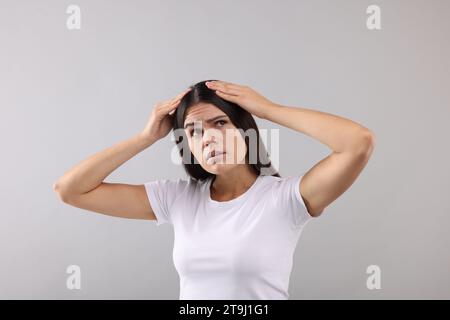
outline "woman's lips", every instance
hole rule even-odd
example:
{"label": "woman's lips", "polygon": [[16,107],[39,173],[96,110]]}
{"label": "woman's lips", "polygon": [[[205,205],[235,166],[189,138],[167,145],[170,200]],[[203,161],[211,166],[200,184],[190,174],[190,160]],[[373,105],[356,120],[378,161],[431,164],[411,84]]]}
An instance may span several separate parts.
{"label": "woman's lips", "polygon": [[216,158],[220,157],[227,152],[219,152],[215,153],[215,154],[216,155],[208,157],[207,160],[208,162]]}

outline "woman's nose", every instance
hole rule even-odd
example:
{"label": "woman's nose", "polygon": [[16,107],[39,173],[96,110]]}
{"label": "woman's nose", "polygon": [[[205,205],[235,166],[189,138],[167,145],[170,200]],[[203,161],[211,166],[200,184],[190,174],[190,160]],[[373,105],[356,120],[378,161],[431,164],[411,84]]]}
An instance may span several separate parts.
{"label": "woman's nose", "polygon": [[209,135],[205,134],[204,142],[205,146],[207,146],[211,143],[216,143],[216,139],[214,135]]}
{"label": "woman's nose", "polygon": [[218,135],[222,134],[221,133],[221,132],[212,128],[208,128],[210,129],[205,129],[203,137],[205,146],[207,146],[211,143],[217,143],[220,137]]}

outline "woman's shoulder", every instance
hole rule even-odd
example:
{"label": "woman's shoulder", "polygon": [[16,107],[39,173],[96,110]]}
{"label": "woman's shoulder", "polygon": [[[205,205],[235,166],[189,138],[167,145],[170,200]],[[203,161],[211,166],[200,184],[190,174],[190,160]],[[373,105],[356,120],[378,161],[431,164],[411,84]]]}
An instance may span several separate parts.
{"label": "woman's shoulder", "polygon": [[260,178],[262,181],[264,185],[273,186],[278,184],[287,178],[288,177],[281,177],[269,175],[261,175]]}
{"label": "woman's shoulder", "polygon": [[303,174],[300,174],[296,175],[291,175],[279,177],[277,176],[268,176],[270,175],[262,176],[262,181],[263,181],[262,185],[268,189],[275,193],[284,192],[295,189],[299,184]]}
{"label": "woman's shoulder", "polygon": [[304,174],[299,174],[295,175],[281,176],[282,177],[276,176],[267,175],[261,176],[264,180],[269,183],[278,184],[288,182],[294,180],[298,180]]}

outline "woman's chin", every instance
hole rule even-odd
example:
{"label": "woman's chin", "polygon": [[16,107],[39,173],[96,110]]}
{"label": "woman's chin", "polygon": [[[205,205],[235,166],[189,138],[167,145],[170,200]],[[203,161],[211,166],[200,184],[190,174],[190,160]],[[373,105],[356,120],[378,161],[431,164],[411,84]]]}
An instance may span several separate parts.
{"label": "woman's chin", "polygon": [[229,170],[229,169],[225,167],[225,164],[217,163],[216,164],[210,165],[209,165],[204,169],[207,171],[214,174],[222,174]]}
{"label": "woman's chin", "polygon": [[235,164],[217,163],[213,165],[209,165],[203,168],[210,173],[217,175],[226,175],[230,172],[231,172],[239,166]]}
{"label": "woman's chin", "polygon": [[[203,163],[203,168],[207,171],[213,174],[225,174],[229,171],[234,169],[238,164],[234,163],[230,157],[229,157],[223,156],[225,157],[219,157],[211,161]],[[245,159],[242,159],[243,163],[245,163]]]}

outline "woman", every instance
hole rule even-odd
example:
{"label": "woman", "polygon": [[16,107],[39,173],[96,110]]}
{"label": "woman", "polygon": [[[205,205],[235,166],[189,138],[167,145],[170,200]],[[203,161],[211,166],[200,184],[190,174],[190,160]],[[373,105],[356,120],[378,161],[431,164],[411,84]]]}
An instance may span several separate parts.
{"label": "woman", "polygon": [[[180,279],[180,299],[289,299],[288,289],[294,251],[301,232],[307,222],[323,213],[324,209],[348,189],[366,165],[374,147],[374,134],[368,129],[347,119],[310,109],[284,106],[271,102],[250,87],[221,81],[203,81],[194,85],[171,100],[156,104],[145,128],[138,134],[98,153],[83,161],[62,176],[54,185],[54,189],[64,202],[77,207],[105,214],[126,218],[155,220],[157,224],[169,223],[173,225],[175,234],[173,257]],[[305,134],[327,145],[333,151],[302,175],[280,177],[272,168],[259,138],[259,132],[252,115],[271,121]],[[173,129],[188,178],[175,180],[160,179],[137,185],[103,182],[105,178],[119,166],[169,133]],[[256,147],[250,143],[251,138],[250,131],[258,142]]]}

